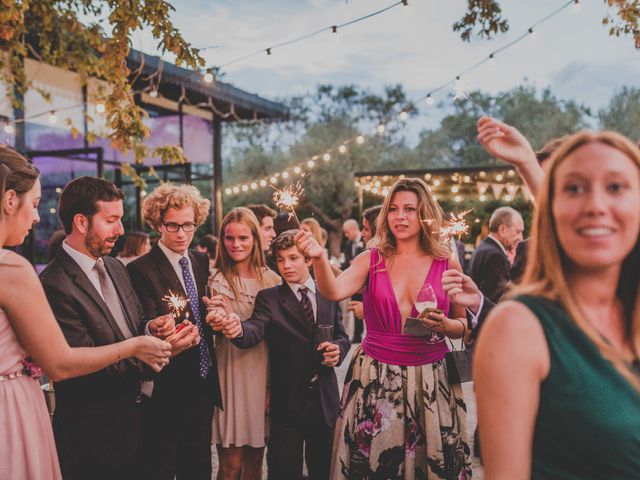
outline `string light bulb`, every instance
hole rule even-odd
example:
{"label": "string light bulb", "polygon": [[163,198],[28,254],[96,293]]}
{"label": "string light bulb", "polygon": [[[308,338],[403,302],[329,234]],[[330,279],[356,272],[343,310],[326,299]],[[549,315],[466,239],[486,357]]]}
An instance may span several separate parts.
{"label": "string light bulb", "polygon": [[325,153],[322,158],[326,162],[330,160],[331,159],[331,155],[329,153]]}
{"label": "string light bulb", "polygon": [[105,104],[101,102],[100,102],[95,105],[96,112],[101,114],[105,112],[106,108]]}
{"label": "string light bulb", "polygon": [[309,160],[308,162],[307,160],[307,167],[309,168],[313,168],[315,166],[315,162],[313,160]]}
{"label": "string light bulb", "polygon": [[203,78],[204,82],[208,83],[212,83],[214,79],[213,70],[212,68],[208,68],[203,76]]}
{"label": "string light bulb", "polygon": [[428,94],[425,100],[425,103],[430,106],[434,104],[434,98],[430,95],[432,94]]}
{"label": "string light bulb", "polygon": [[489,54],[488,63],[491,66],[495,66],[497,63],[496,57],[495,57],[494,53]]}
{"label": "string light bulb", "polygon": [[385,132],[385,128],[386,129],[384,124],[381,124],[377,126],[376,130],[379,134],[383,134]]}
{"label": "string light bulb", "polygon": [[528,31],[529,35],[532,40],[536,40],[538,35],[537,34],[537,33],[532,27],[528,29]]}
{"label": "string light bulb", "polygon": [[253,190],[257,189],[258,186],[256,182],[252,182],[250,186]]}
{"label": "string light bulb", "polygon": [[299,166],[296,166],[294,169],[294,173],[299,174],[300,174],[302,170],[301,169]]}
{"label": "string light bulb", "polygon": [[259,181],[259,183],[261,187],[266,187],[267,185],[267,181],[263,179]]}
{"label": "string light bulb", "polygon": [[363,144],[365,139],[364,138],[362,135],[358,135],[360,136],[357,136],[356,141],[358,144]]}
{"label": "string light bulb", "polygon": [[346,146],[344,145],[340,145],[338,149],[338,151],[342,154],[344,154],[347,150]]}
{"label": "string light bulb", "polygon": [[577,13],[581,11],[582,9],[582,5],[580,1],[581,0],[575,0],[572,6],[572,11],[575,13]]}
{"label": "string light bulb", "polygon": [[58,120],[58,118],[55,111],[51,111],[48,116],[48,121],[52,124],[56,124]]}
{"label": "string light bulb", "polygon": [[458,76],[455,81],[453,85],[454,93],[453,99],[454,101],[467,98],[467,94],[466,91],[467,87],[464,81]]}
{"label": "string light bulb", "polygon": [[287,171],[283,171],[285,172],[282,172],[281,176],[283,177],[281,178],[287,179],[289,177],[289,173]]}
{"label": "string light bulb", "polygon": [[243,192],[245,192],[249,190],[249,189],[248,185],[244,184],[246,185],[242,185],[242,187],[241,187]]}
{"label": "string light bulb", "polygon": [[277,183],[277,179],[278,180],[275,176],[271,176],[270,180],[273,184]]}
{"label": "string light bulb", "polygon": [[402,121],[406,121],[407,120],[409,115],[408,114],[406,111],[402,111],[399,115],[399,117]]}
{"label": "string light bulb", "polygon": [[225,194],[230,195],[232,194],[232,189],[230,188],[226,188],[225,190]]}

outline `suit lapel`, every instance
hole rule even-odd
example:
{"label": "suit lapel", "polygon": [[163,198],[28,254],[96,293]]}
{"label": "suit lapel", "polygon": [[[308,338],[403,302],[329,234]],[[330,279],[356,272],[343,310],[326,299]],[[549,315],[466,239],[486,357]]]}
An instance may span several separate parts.
{"label": "suit lapel", "polygon": [[311,333],[311,327],[307,324],[304,312],[301,304],[287,283],[283,282],[280,286],[279,291],[279,299],[284,309],[288,311],[291,317],[297,320],[297,321],[307,333]]}
{"label": "suit lapel", "polygon": [[201,265],[201,264],[193,253],[190,250],[188,254],[190,260],[198,293],[198,298],[202,298],[205,294],[206,285],[208,280],[208,270],[204,270]]}
{"label": "suit lapel", "polygon": [[164,278],[167,289],[166,294],[170,290],[174,293],[187,297],[187,295],[182,284],[168,258],[157,245],[153,247],[151,254],[154,256],[155,263],[157,266],[159,274]]}
{"label": "suit lapel", "polygon": [[135,335],[140,331],[139,325],[135,322],[136,318],[136,312],[132,310],[134,306],[128,300],[126,296],[124,295],[122,290],[123,284],[126,279],[120,279],[120,273],[111,266],[111,262],[105,260],[105,266],[108,273],[111,278],[124,312],[126,320],[132,333]]}
{"label": "suit lapel", "polygon": [[77,287],[87,295],[96,305],[104,317],[108,324],[116,334],[120,340],[124,340],[125,338],[121,330],[117,324],[104,300],[79,265],[61,248],[58,256],[59,260],[69,276],[72,278]]}

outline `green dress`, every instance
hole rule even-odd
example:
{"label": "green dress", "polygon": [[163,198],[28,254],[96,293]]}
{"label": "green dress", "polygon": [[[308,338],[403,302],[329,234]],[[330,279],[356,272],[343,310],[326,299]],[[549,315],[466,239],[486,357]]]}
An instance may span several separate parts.
{"label": "green dress", "polygon": [[575,324],[560,304],[539,297],[521,296],[516,299],[526,305],[538,318],[543,328],[550,354],[550,368],[548,376],[542,383],[540,389],[540,401],[535,427],[533,446],[532,479],[640,479],[640,394],[601,354],[597,348]]}

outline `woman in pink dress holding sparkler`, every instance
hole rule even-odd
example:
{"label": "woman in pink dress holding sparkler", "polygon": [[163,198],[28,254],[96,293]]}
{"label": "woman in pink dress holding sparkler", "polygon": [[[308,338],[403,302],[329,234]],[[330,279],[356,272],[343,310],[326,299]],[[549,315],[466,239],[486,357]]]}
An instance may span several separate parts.
{"label": "woman in pink dress holding sparkler", "polygon": [[[221,336],[216,339],[216,353],[224,410],[216,408],[214,412],[212,439],[217,448],[219,463],[218,480],[260,479],[267,433],[267,376],[268,364],[267,347],[264,341],[249,349],[240,349]],[[259,223],[252,211],[246,208],[241,207],[230,210],[221,223],[215,266],[212,270],[209,283],[211,295],[210,309],[223,308],[221,319],[233,312],[243,321],[251,316],[256,295],[260,290],[280,284],[280,277],[265,266],[262,250]],[[211,313],[207,318],[214,330],[221,330]]]}
{"label": "woman in pink dress holding sparkler", "polygon": [[[413,480],[423,478],[462,479],[471,478],[465,402],[460,384],[450,384],[445,363],[445,356],[449,349],[444,337],[461,338],[466,332],[465,309],[450,304],[441,284],[442,273],[449,268],[460,270],[460,265],[453,257],[445,239],[441,238],[442,213],[422,179],[408,178],[397,181],[387,196],[377,221],[377,231],[367,250],[356,257],[351,266],[336,278],[320,245],[304,231],[297,235],[298,247],[312,260],[317,283],[322,294],[331,300],[340,300],[362,290],[367,333],[361,345],[354,353],[345,381],[340,412],[335,431],[330,479],[376,478]],[[406,317],[418,317],[420,312],[426,314],[422,324],[430,330],[417,335],[405,333]]]}

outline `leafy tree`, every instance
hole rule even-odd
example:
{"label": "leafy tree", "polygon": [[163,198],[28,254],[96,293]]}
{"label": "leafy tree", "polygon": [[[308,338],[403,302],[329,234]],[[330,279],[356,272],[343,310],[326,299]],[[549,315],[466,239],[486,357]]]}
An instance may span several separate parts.
{"label": "leafy tree", "polygon": [[492,115],[518,128],[530,141],[534,148],[538,149],[551,139],[566,134],[575,132],[585,127],[584,115],[589,111],[572,101],[563,101],[556,98],[549,89],[544,89],[539,96],[536,87],[521,86],[493,97],[481,92],[471,92],[467,97],[454,103],[452,112],[443,118],[439,128],[422,132],[416,151],[421,166],[445,167],[483,165],[495,164],[497,161],[488,155],[484,149],[476,140],[476,122],[481,115]]}
{"label": "leafy tree", "polygon": [[[462,18],[453,25],[453,30],[459,32],[463,40],[469,42],[475,31],[476,36],[490,38],[499,33],[507,32],[509,28],[508,20],[503,16],[499,0],[467,0],[467,8]],[[608,12],[602,20],[602,24],[609,26],[609,34],[613,36],[619,36],[623,34],[629,34],[633,36],[636,48],[640,48],[640,2],[636,0],[602,0],[609,7],[615,9],[615,16]],[[575,0],[577,4],[580,0]]]}
{"label": "leafy tree", "polygon": [[624,87],[614,95],[607,106],[599,111],[598,116],[601,124],[601,128],[617,131],[625,135],[635,142],[640,141],[640,89],[633,87]]}
{"label": "leafy tree", "polygon": [[[110,137],[114,146],[124,151],[132,150],[137,162],[149,154],[143,142],[150,132],[142,121],[145,113],[134,101],[129,80],[130,72],[126,62],[130,47],[130,38],[133,31],[147,27],[158,42],[158,49],[162,54],[169,53],[174,55],[176,64],[196,68],[204,66],[204,61],[175,28],[169,18],[173,7],[165,0],[131,0],[126,2],[115,0],[1,0],[0,5],[0,50],[8,54],[0,56],[0,80],[6,84],[14,106],[19,107],[23,96],[32,86],[26,77],[24,59],[31,55],[38,60],[54,66],[77,72],[83,86],[92,77],[102,78],[110,85],[109,93],[103,92],[108,125],[112,130]],[[182,160],[182,152],[176,147],[164,147],[153,152],[168,161]]]}

